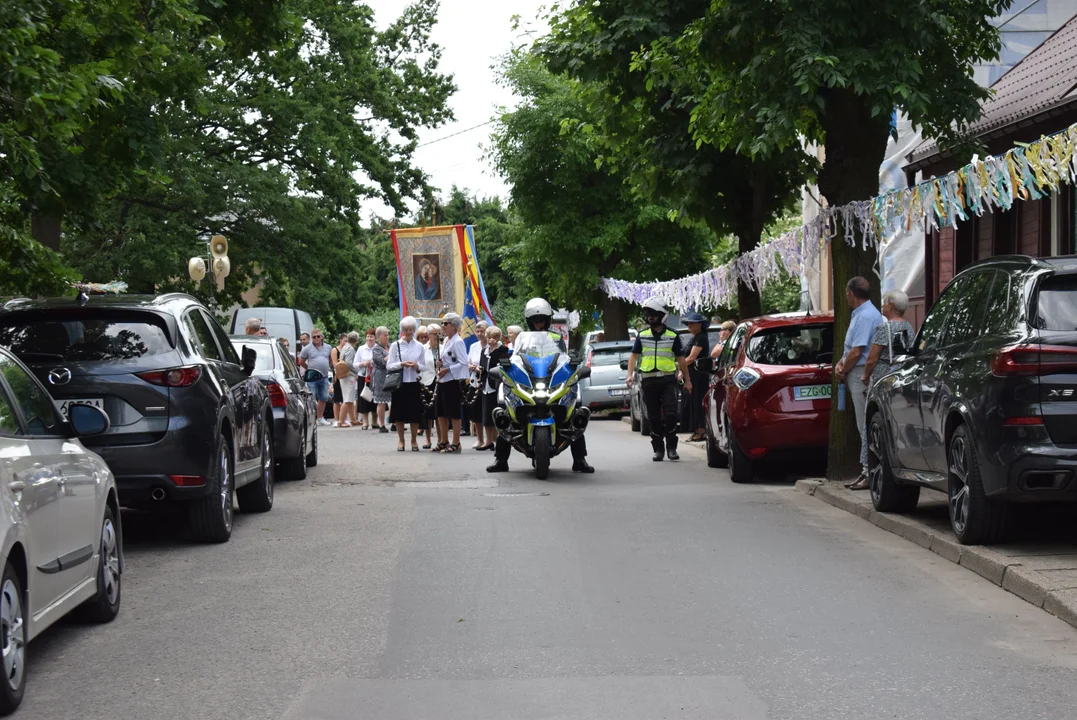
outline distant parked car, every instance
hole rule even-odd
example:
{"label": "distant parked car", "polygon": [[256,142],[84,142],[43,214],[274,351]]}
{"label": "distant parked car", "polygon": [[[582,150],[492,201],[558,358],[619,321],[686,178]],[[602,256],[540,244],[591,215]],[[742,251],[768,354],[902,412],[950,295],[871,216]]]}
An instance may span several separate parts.
{"label": "distant parked car", "polygon": [[238,352],[247,346],[258,353],[253,376],[261,380],[266,387],[272,409],[273,423],[274,456],[285,476],[298,481],[306,477],[308,467],[316,466],[318,458],[317,406],[294,360],[276,338],[233,337],[232,342]]}
{"label": "distant parked car", "polygon": [[599,342],[591,345],[587,348],[584,360],[586,365],[591,368],[591,376],[580,381],[580,403],[594,412],[607,411],[627,411],[629,403],[629,389],[625,382],[627,374],[621,365],[628,360],[634,341],[623,341]]}
{"label": "distant parked car", "polygon": [[272,434],[272,410],[266,389],[258,379],[250,377],[257,361],[254,349],[244,353],[242,361],[227,335],[204,306],[192,297],[178,293],[159,296],[99,296],[8,302],[0,313],[0,345],[9,347],[51,391],[62,414],[81,403],[103,410],[110,419],[110,429],[85,441],[104,458],[115,475],[121,505],[147,509],[178,502],[188,508],[193,536],[202,542],[225,542],[231,536],[234,492],[243,511],[264,512],[272,508],[275,467]]}
{"label": "distant parked car", "polygon": [[254,308],[238,308],[233,311],[228,327],[229,335],[245,335],[245,323],[252,318],[258,318],[271,337],[288,339],[290,348],[293,353],[298,352],[300,346],[299,338],[302,333],[310,333],[315,325],[309,312],[292,308],[270,307],[258,307]]}
{"label": "distant parked car", "polygon": [[824,314],[814,315],[800,312],[765,316],[742,322],[734,331],[717,360],[707,359],[698,362],[697,367],[713,372],[712,379],[704,401],[704,413],[706,420],[708,464],[712,467],[728,467],[733,482],[748,482],[754,477],[756,463],[774,455],[825,449],[828,443],[833,349],[833,316]]}
{"label": "distant parked car", "polygon": [[108,622],[115,618],[120,608],[123,559],[121,521],[114,478],[105,462],[79,440],[108,430],[108,417],[96,408],[76,404],[67,419],[61,416],[45,387],[11,354],[0,348],[0,549],[3,555],[3,571],[0,580],[0,662],[5,676],[0,680],[0,716],[14,712],[23,699],[27,676],[26,644],[76,608],[91,622]]}
{"label": "distant parked car", "polygon": [[869,486],[875,509],[884,512],[907,512],[917,505],[921,485],[948,493],[951,527],[961,544],[1001,542],[1009,535],[1013,504],[1077,500],[1077,256],[1037,259],[1021,256],[991,258],[966,269],[953,279],[928,313],[910,351],[869,393]]}

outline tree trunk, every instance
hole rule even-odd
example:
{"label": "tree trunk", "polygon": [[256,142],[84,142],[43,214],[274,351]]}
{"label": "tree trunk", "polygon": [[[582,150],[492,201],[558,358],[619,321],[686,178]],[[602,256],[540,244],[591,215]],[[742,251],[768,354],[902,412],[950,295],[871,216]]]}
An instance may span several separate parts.
{"label": "tree trunk", "polygon": [[[825,161],[818,177],[818,187],[831,208],[855,201],[869,199],[879,193],[879,168],[883,160],[890,126],[888,114],[872,118],[870,105],[851,91],[837,90],[825,95],[826,110],[820,117],[825,135]],[[845,229],[839,225],[831,246],[832,276],[835,311],[834,364],[844,355],[844,338],[850,322],[851,311],[844,300],[846,286],[851,277],[862,276],[869,280],[876,308],[879,303],[880,285],[875,268],[877,254],[874,249],[862,249],[860,234],[856,233],[856,245],[851,247],[844,241]],[[851,401],[847,395],[844,412],[838,410],[836,379],[831,403],[828,479],[839,480],[855,477],[860,471],[859,456],[860,438]]]}
{"label": "tree trunk", "polygon": [[613,298],[602,292],[602,301],[603,333],[605,341],[622,340],[629,340],[628,330],[629,306],[627,302],[620,299]]}
{"label": "tree trunk", "polygon": [[61,219],[59,215],[40,213],[34,213],[31,217],[31,232],[34,239],[46,247],[58,253],[60,253]]}

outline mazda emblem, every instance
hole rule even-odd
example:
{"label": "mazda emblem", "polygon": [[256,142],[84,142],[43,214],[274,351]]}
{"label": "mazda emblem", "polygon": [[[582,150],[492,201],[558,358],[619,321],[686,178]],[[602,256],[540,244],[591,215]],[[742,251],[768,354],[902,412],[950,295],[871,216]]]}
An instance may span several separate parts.
{"label": "mazda emblem", "polygon": [[66,368],[56,368],[49,371],[48,376],[47,377],[51,385],[65,385],[71,380],[72,374],[70,370]]}

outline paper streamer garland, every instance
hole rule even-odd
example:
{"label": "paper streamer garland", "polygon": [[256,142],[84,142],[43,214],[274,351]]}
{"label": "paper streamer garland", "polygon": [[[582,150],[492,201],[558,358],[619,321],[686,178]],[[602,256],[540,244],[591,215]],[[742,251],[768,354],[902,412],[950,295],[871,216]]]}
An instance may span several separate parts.
{"label": "paper streamer garland", "polygon": [[921,223],[929,233],[942,227],[957,227],[958,223],[994,210],[1009,210],[1017,200],[1038,199],[1058,190],[1062,184],[1077,184],[1077,123],[1062,131],[1022,147],[1015,147],[1002,155],[978,159],[946,175],[866,200],[820,210],[819,216],[804,226],[764,242],[752,252],[742,254],[727,264],[696,275],[664,282],[639,283],[603,278],[600,287],[609,296],[638,304],[655,295],[676,312],[730,305],[736,298],[738,280],[758,291],[777,277],[781,269],[798,276],[805,266],[813,266],[828,243],[838,234],[839,220],[845,244],[856,246],[856,229],[861,237],[861,249],[878,248],[890,238]]}
{"label": "paper streamer garland", "polygon": [[78,290],[87,294],[120,294],[126,292],[128,287],[127,283],[120,281],[114,281],[107,283],[79,282],[71,284]]}

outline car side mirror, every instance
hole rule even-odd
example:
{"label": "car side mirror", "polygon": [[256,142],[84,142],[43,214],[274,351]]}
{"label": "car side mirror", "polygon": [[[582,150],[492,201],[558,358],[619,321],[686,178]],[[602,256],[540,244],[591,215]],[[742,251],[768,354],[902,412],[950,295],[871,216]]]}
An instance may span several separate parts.
{"label": "car side mirror", "polygon": [[628,360],[622,360],[619,364],[621,370],[626,371],[628,370],[629,363]]}
{"label": "car side mirror", "polygon": [[699,373],[711,374],[715,372],[716,368],[716,362],[713,358],[707,357],[697,359],[694,363],[694,367]]}
{"label": "car side mirror", "polygon": [[248,377],[252,375],[256,366],[257,358],[257,354],[254,349],[243,345],[241,357],[241,364],[244,374],[248,376]]}
{"label": "car side mirror", "polygon": [[576,374],[579,381],[580,380],[585,379],[591,377],[591,368],[588,366],[583,366],[578,369]]}
{"label": "car side mirror", "polygon": [[319,382],[326,377],[319,371],[312,369],[307,369],[303,376],[303,381],[309,383]]}
{"label": "car side mirror", "polygon": [[87,405],[76,404],[68,407],[68,421],[76,437],[82,438],[95,436],[107,432],[110,427],[110,420],[107,414],[95,407]]}

